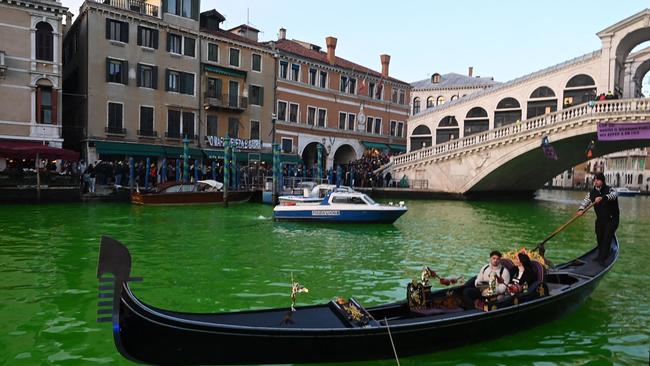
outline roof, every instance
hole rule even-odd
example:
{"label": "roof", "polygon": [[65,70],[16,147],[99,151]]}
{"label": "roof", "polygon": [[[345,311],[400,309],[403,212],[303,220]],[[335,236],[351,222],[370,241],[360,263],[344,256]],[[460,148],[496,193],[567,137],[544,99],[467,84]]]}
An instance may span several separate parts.
{"label": "roof", "polygon": [[269,53],[271,51],[268,44],[256,41],[246,37],[238,35],[229,31],[224,30],[220,29],[212,29],[203,27],[199,30],[203,33],[205,33],[220,37],[231,39],[231,40],[257,46],[263,48],[269,49]]}
{"label": "roof", "polygon": [[215,9],[211,9],[213,10],[206,11],[201,13],[202,16],[211,17],[215,18],[219,21],[217,22],[221,22],[225,21],[226,18],[220,13]]}
{"label": "roof", "polygon": [[245,24],[241,24],[228,30],[228,31],[232,31],[238,29],[242,29],[249,30],[257,32],[261,32],[259,30],[249,25]]}
{"label": "roof", "polygon": [[[282,39],[275,42],[275,46],[278,50],[296,55],[305,58],[321,62],[325,64],[329,64],[327,57],[327,52],[310,49],[306,48],[296,41],[286,39]],[[383,78],[381,73],[345,59],[336,56],[334,66],[350,70],[356,72],[370,75],[377,78]],[[409,84],[405,82],[390,76],[384,79],[399,83]]]}
{"label": "roof", "polygon": [[583,55],[546,68],[503,83],[498,84],[492,87],[477,91],[455,100],[444,104],[428,108],[413,117],[417,118],[446,109],[450,108],[462,103],[511,87],[549,74],[564,68],[585,62],[601,55],[602,50],[598,50]]}
{"label": "roof", "polygon": [[411,83],[412,89],[449,89],[467,87],[483,87],[492,86],[500,83],[490,78],[472,77],[455,73],[450,73],[442,75],[439,83],[432,83],[430,78]]}

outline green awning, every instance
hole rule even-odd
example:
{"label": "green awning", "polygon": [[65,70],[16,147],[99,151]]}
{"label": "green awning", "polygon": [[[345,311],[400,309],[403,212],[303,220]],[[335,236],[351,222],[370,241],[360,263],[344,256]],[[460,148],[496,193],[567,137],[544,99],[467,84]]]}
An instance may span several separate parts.
{"label": "green awning", "polygon": [[[273,159],[273,154],[270,152],[244,151],[235,151],[237,162],[243,162],[251,160],[255,160],[264,161],[268,163],[272,163]],[[207,158],[212,159],[223,159],[225,151],[221,150],[203,149],[203,153]],[[288,163],[304,163],[301,157],[297,155],[287,154],[281,154],[280,157],[281,162]]]}
{"label": "green awning", "polygon": [[389,148],[388,144],[380,143],[365,141],[361,141],[361,142],[366,148],[373,149],[388,150]]}
{"label": "green awning", "polygon": [[162,146],[156,145],[116,142],[102,141],[94,141],[96,149],[98,154],[129,156],[152,156],[163,157],[165,156],[165,152]]}
{"label": "green awning", "polygon": [[388,145],[390,149],[390,150],[398,152],[406,152],[406,145],[394,144],[390,144]]}
{"label": "green awning", "polygon": [[224,152],[225,151],[221,150],[203,149],[203,153],[207,159],[218,159],[223,158],[224,154]]}
{"label": "green awning", "polygon": [[[168,158],[183,159],[183,147],[176,147],[164,146],[165,156]],[[199,159],[203,157],[203,150],[196,148],[189,148],[189,158],[194,159]]]}
{"label": "green awning", "polygon": [[222,75],[234,77],[242,78],[246,79],[247,75],[246,71],[228,68],[214,65],[205,65],[204,63],[204,70],[210,72]]}

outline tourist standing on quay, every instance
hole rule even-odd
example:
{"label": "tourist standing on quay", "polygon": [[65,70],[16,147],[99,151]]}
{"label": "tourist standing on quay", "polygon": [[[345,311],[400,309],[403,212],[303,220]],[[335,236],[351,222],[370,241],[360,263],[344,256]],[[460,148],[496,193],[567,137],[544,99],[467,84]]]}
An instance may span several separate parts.
{"label": "tourist standing on quay", "polygon": [[618,195],[615,189],[605,184],[605,178],[604,174],[599,172],[594,175],[594,187],[585,197],[578,210],[578,215],[583,215],[584,209],[592,203],[594,203],[594,208],[597,217],[595,224],[595,228],[598,245],[598,255],[597,260],[601,265],[605,265],[607,257],[609,256],[612,239],[619,224],[619,218],[620,212],[617,197]]}

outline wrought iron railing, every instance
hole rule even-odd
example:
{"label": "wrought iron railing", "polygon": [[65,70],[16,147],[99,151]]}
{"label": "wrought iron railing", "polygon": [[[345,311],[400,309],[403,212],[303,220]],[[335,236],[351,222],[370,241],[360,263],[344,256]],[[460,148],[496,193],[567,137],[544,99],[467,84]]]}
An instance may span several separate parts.
{"label": "wrought iron railing", "polygon": [[204,94],[205,103],[209,106],[220,108],[231,109],[235,109],[242,110],[247,108],[248,104],[248,98],[239,96],[236,94],[217,94],[209,91]]}
{"label": "wrought iron railing", "polygon": [[139,136],[148,137],[156,137],[158,136],[158,132],[153,130],[138,130],[137,132]]}
{"label": "wrought iron railing", "polygon": [[104,4],[109,5],[114,7],[131,11],[139,13],[145,15],[156,17],[160,17],[159,7],[158,6],[146,3],[144,0],[89,0],[92,2]]}
{"label": "wrought iron railing", "polygon": [[523,135],[528,131],[537,130],[556,125],[583,117],[634,112],[650,112],[650,99],[623,99],[619,100],[610,100],[602,101],[591,104],[586,103],[581,105],[533,118],[513,124],[469,136],[397,156],[392,158],[394,168],[431,159],[450,153],[473,148],[479,145],[492,141],[511,137],[517,135]]}

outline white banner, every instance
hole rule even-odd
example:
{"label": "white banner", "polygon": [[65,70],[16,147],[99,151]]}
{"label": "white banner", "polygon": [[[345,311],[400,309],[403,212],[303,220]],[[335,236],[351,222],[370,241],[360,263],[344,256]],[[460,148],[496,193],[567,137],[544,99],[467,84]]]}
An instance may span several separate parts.
{"label": "white banner", "polygon": [[[245,150],[259,150],[261,147],[261,140],[257,139],[248,139],[230,138],[230,147]],[[207,136],[208,142],[212,147],[218,147],[222,148],[225,146],[225,142],[226,138],[217,136]]]}

